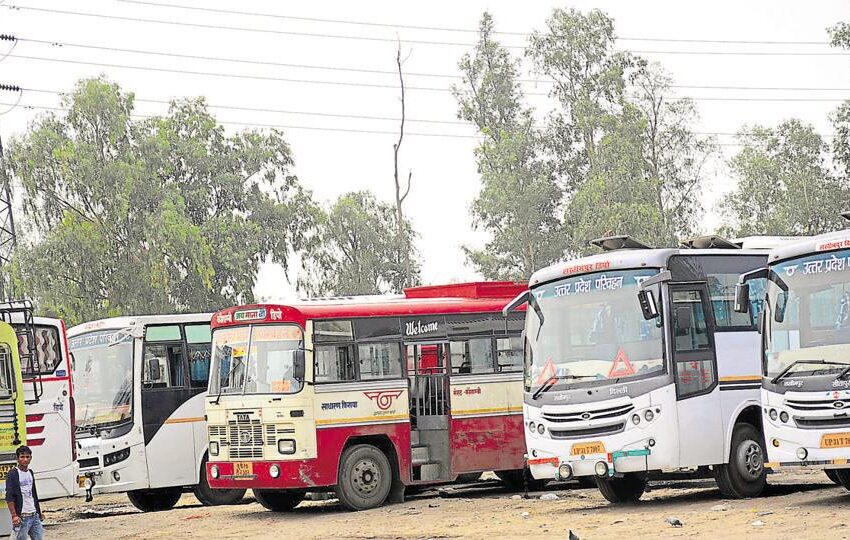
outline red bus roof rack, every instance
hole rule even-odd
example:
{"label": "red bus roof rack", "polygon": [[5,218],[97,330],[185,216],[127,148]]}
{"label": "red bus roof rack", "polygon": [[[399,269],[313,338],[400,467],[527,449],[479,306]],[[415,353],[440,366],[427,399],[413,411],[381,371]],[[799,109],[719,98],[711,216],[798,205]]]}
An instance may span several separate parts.
{"label": "red bus roof rack", "polygon": [[473,282],[413,287],[404,289],[404,296],[410,299],[416,298],[420,299],[433,298],[470,298],[468,299],[511,297],[520,293],[528,288],[526,283],[503,281],[488,281],[484,282]]}

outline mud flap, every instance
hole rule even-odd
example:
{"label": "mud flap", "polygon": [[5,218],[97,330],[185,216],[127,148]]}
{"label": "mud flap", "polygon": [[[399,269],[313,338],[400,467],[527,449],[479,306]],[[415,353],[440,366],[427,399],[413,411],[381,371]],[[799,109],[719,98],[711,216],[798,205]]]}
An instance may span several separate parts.
{"label": "mud flap", "polygon": [[392,484],[389,494],[386,500],[391,503],[403,503],[405,500],[405,485],[401,481],[394,477]]}

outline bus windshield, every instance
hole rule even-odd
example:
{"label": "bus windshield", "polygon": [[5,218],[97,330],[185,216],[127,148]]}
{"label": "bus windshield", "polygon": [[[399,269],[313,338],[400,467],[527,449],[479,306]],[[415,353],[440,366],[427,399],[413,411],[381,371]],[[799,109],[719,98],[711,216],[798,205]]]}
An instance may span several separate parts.
{"label": "bus windshield", "polygon": [[526,362],[525,385],[527,390],[544,385],[548,381],[557,377],[555,385],[581,385],[590,381],[643,376],[664,371],[661,319],[647,321],[643,318],[637,295],[639,282],[658,273],[657,269],[609,271],[566,278],[531,289],[534,298],[526,316]]}
{"label": "bus windshield", "polygon": [[259,325],[218,329],[213,332],[212,345],[212,365],[209,391],[210,395],[229,394],[243,394],[296,393],[302,389],[303,381],[295,378],[298,352],[303,346],[303,332],[297,325],[287,324],[283,325]]}
{"label": "bus windshield", "polygon": [[764,372],[767,377],[775,377],[787,370],[784,376],[797,377],[832,374],[837,375],[850,365],[850,250],[815,254],[783,262],[772,267],[767,294],[765,329],[766,342]]}
{"label": "bus windshield", "polygon": [[84,428],[118,424],[132,419],[133,347],[133,338],[130,332],[122,330],[109,330],[83,334],[69,339],[69,348],[75,359],[73,369],[75,400],[75,415],[77,427]]}

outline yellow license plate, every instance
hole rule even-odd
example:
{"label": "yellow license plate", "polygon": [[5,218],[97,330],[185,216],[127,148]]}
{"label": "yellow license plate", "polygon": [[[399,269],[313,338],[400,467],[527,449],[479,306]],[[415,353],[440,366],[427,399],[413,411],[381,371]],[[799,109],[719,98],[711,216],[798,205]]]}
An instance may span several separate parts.
{"label": "yellow license plate", "polygon": [[571,448],[571,455],[579,455],[602,454],[606,453],[604,444],[600,441],[592,441],[594,442],[580,443],[573,444]]}
{"label": "yellow license plate", "polygon": [[85,488],[87,487],[86,482],[87,478],[88,477],[80,475],[82,476],[78,476],[78,486],[81,488]]}
{"label": "yellow license plate", "polygon": [[234,477],[253,476],[253,463],[237,462],[234,465]]}
{"label": "yellow license plate", "polygon": [[0,464],[0,480],[5,480],[8,474],[8,472],[12,470],[15,466],[14,464]]}
{"label": "yellow license plate", "polygon": [[850,447],[850,433],[837,433],[833,434],[826,434],[821,437],[821,448],[841,448]]}

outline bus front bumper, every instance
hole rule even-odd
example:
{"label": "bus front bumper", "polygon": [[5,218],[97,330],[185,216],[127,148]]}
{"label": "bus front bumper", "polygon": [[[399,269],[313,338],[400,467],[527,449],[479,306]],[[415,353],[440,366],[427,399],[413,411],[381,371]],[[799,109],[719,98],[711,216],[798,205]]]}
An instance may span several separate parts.
{"label": "bus front bumper", "polygon": [[296,489],[305,490],[333,486],[336,481],[336,469],[334,463],[329,467],[322,467],[316,458],[306,460],[278,461],[225,462],[221,461],[207,463],[206,468],[207,479],[210,486],[217,489]]}
{"label": "bus front bumper", "polygon": [[768,459],[765,466],[775,470],[797,468],[821,469],[826,468],[845,468],[850,467],[850,433],[846,430],[832,430],[828,431],[814,430],[807,430],[791,427],[784,429],[778,429],[768,424],[765,430],[765,441]]}

